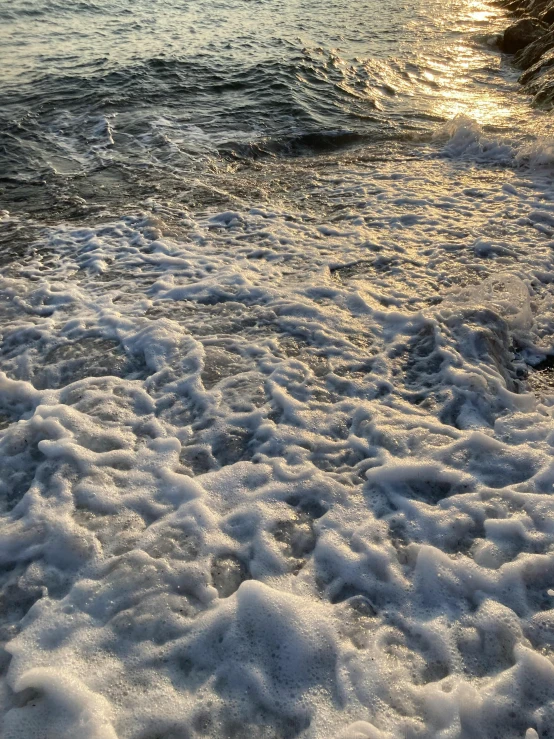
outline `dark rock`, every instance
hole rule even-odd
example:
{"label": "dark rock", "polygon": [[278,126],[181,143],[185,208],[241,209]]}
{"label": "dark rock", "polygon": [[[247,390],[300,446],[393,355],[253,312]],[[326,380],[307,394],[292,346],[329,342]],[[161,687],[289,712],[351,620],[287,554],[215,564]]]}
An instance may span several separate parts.
{"label": "dark rock", "polygon": [[550,2],[540,15],[539,18],[543,23],[549,26],[554,22],[554,2]]}
{"label": "dark rock", "polygon": [[527,9],[529,4],[528,0],[511,0],[511,2],[503,2],[499,3],[509,12],[515,15],[527,15],[528,11]]}
{"label": "dark rock", "polygon": [[536,85],[536,89],[530,91],[535,93],[533,102],[535,106],[545,108],[552,108],[554,104],[554,70],[545,72],[545,73],[540,80],[540,84]]}
{"label": "dark rock", "polygon": [[515,53],[514,65],[526,71],[520,76],[519,81],[524,86],[527,93],[534,96],[534,104],[543,107],[554,107],[554,0],[493,0],[513,15],[520,17],[518,21],[512,24],[499,39],[498,46],[507,53]]}
{"label": "dark rock", "polygon": [[533,94],[537,92],[537,86],[539,85],[544,73],[554,65],[554,48],[545,53],[539,60],[539,61],[528,69],[520,76],[519,81],[522,85],[528,85],[531,83],[535,83],[527,90]]}
{"label": "dark rock", "polygon": [[536,64],[544,53],[554,47],[554,31],[549,31],[541,37],[518,52],[514,58],[514,64],[521,69],[527,69]]}
{"label": "dark rock", "polygon": [[546,9],[550,2],[550,0],[531,0],[526,3],[526,14],[533,17],[538,18],[541,14]]}
{"label": "dark rock", "polygon": [[535,19],[531,18],[522,18],[505,30],[500,46],[505,53],[514,54],[523,49],[534,42],[539,41],[545,34],[548,30],[547,26]]}

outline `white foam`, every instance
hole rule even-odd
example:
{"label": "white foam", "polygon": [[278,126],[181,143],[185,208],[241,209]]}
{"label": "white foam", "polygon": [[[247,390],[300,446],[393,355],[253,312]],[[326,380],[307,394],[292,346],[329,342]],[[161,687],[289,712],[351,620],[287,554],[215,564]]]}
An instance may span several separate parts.
{"label": "white foam", "polygon": [[328,215],[254,202],[244,209],[184,216],[168,206],[94,226],[51,228],[28,261],[6,268],[0,288],[2,324],[0,403],[2,662],[7,668],[1,694],[4,737],[169,738],[194,735],[361,738],[539,736],[552,724],[554,540],[551,389],[547,373],[525,376],[524,356],[538,364],[553,348],[551,239],[536,225],[549,226],[551,183],[540,173],[506,168],[490,170],[461,159],[430,158],[424,150],[419,158],[335,167],[313,187],[313,202],[334,204]]}
{"label": "white foam", "polygon": [[446,305],[462,305],[472,308],[480,306],[490,309],[505,320],[510,328],[515,331],[529,331],[533,324],[533,316],[530,301],[529,290],[522,280],[514,275],[508,273],[491,276],[473,287],[451,291],[446,297],[444,303]]}
{"label": "white foam", "polygon": [[521,164],[536,168],[550,168],[554,163],[554,143],[551,139],[544,136],[538,136],[531,141],[523,145],[518,152],[517,159]]}
{"label": "white foam", "polygon": [[472,159],[482,162],[511,164],[514,157],[514,150],[513,143],[487,135],[482,126],[474,119],[464,114],[459,114],[438,128],[434,135],[435,141],[445,141],[443,152],[450,157]]}

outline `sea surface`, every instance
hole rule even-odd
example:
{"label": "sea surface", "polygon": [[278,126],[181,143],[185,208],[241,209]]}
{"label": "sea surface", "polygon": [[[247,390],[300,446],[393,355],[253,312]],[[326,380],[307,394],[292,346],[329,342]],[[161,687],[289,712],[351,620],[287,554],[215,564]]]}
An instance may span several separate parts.
{"label": "sea surface", "polygon": [[499,6],[479,0],[204,0],[0,0],[0,736],[4,739],[548,739],[554,738],[554,149],[551,113],[533,109],[494,40],[510,21]]}

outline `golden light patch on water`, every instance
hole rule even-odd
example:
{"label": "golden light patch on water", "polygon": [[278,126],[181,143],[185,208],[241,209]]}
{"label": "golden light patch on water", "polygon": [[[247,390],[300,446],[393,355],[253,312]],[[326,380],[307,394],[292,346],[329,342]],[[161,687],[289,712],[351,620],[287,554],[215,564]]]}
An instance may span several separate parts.
{"label": "golden light patch on water", "polygon": [[512,119],[514,111],[510,108],[505,108],[498,106],[494,100],[488,101],[468,96],[465,100],[457,103],[451,101],[443,107],[443,115],[448,118],[453,118],[458,115],[466,115],[472,118],[481,125],[500,126],[502,127],[507,126]]}
{"label": "golden light patch on water", "polygon": [[480,9],[471,11],[468,15],[468,19],[474,21],[478,23],[484,23],[489,21],[494,15],[493,11],[489,10],[484,10]]}
{"label": "golden light patch on water", "polygon": [[[450,29],[454,36],[463,31],[463,38],[452,38],[440,49],[434,49],[435,55],[427,60],[426,66],[431,68],[422,75],[424,81],[431,83],[434,87],[431,98],[432,114],[448,120],[460,115],[468,116],[481,125],[508,127],[517,116],[522,105],[512,93],[508,99],[494,88],[487,94],[484,88],[475,84],[476,75],[480,76],[485,69],[489,75],[496,62],[499,68],[501,63],[500,57],[496,60],[490,53],[492,44],[487,42],[486,35],[489,31],[492,40],[495,29],[494,20],[498,18],[498,10],[479,0],[473,0],[468,3],[468,7],[461,11],[454,28]],[[473,35],[467,36],[468,26]],[[437,51],[441,53],[437,59]]]}

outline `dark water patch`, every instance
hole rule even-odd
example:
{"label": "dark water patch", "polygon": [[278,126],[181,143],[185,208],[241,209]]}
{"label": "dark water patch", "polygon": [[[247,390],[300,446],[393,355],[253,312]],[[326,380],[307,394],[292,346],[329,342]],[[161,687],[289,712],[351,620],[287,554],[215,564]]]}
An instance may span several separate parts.
{"label": "dark water patch", "polygon": [[0,267],[5,267],[15,261],[20,263],[30,254],[31,246],[44,231],[43,227],[28,221],[15,218],[7,218],[3,221],[0,217]]}
{"label": "dark water patch", "polygon": [[373,266],[373,261],[365,260],[361,260],[345,265],[334,266],[330,268],[331,275],[337,279],[345,281],[365,275],[367,275],[371,270]]}
{"label": "dark water patch", "polygon": [[281,544],[284,551],[289,557],[300,559],[309,554],[314,550],[317,541],[315,532],[313,527],[312,518],[308,513],[300,512],[297,517],[291,520],[278,521],[272,529],[273,536]]}
{"label": "dark water patch", "polygon": [[405,374],[406,387],[418,390],[431,387],[439,382],[441,369],[444,361],[434,328],[430,323],[422,328],[419,332],[408,344],[402,369]]}
{"label": "dark water patch", "polygon": [[534,365],[528,369],[527,381],[531,389],[540,395],[549,394],[554,393],[554,355],[550,355],[545,357],[542,361]]}
{"label": "dark water patch", "polygon": [[321,131],[305,133],[297,136],[269,139],[247,143],[235,142],[231,141],[219,147],[218,151],[222,156],[234,159],[257,159],[269,156],[306,156],[333,152],[358,146],[375,141],[384,136],[384,131],[376,130],[372,133],[366,134],[354,131]]}
{"label": "dark water patch", "polygon": [[322,518],[328,510],[328,505],[316,499],[313,495],[308,494],[304,496],[298,495],[293,495],[286,499],[286,503],[314,519]]}
{"label": "dark water patch", "polygon": [[59,345],[48,352],[44,359],[44,365],[37,373],[33,380],[33,384],[39,389],[64,387],[68,384],[89,377],[97,377],[110,376],[122,377],[131,373],[137,369],[137,365],[124,352],[118,342],[98,337],[86,337],[79,340]]}
{"label": "dark water patch", "polygon": [[213,585],[217,590],[220,598],[226,598],[233,594],[237,590],[241,583],[250,578],[250,575],[246,566],[239,558],[230,554],[214,558],[211,568],[211,573]]}

